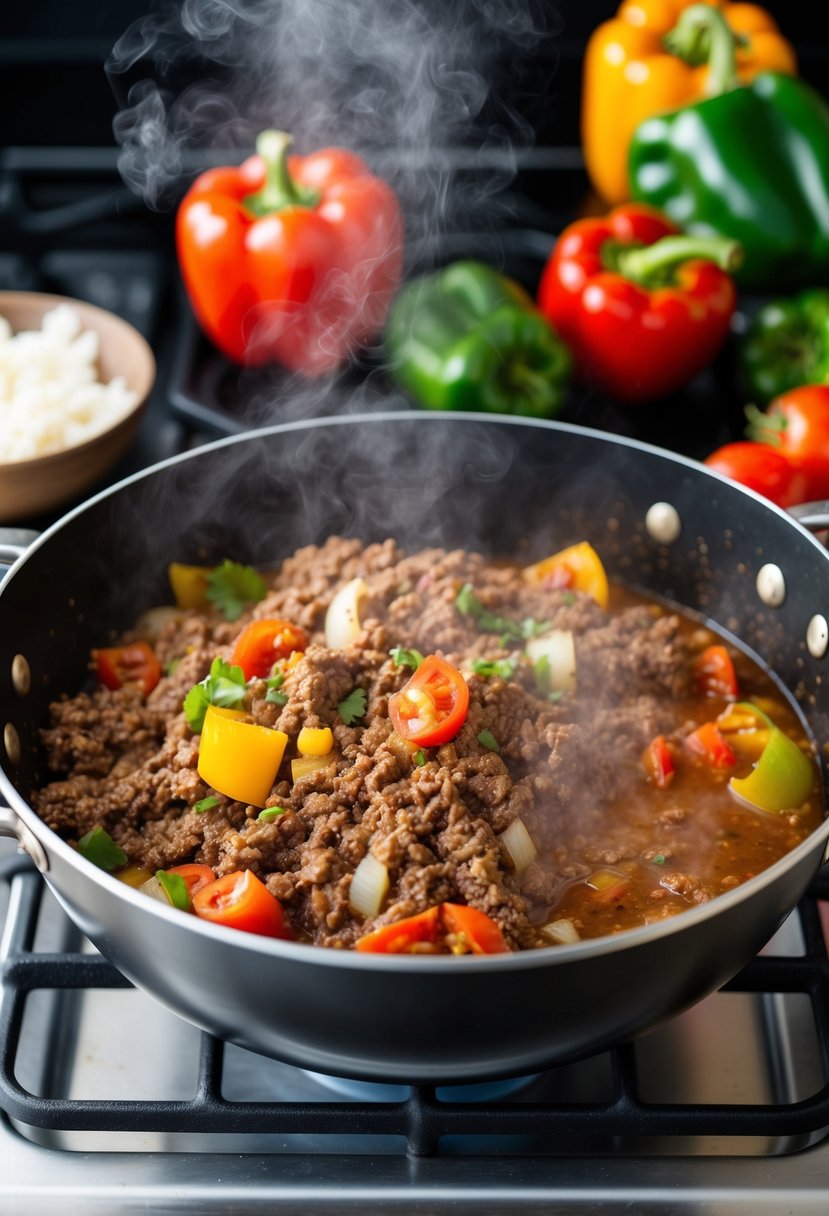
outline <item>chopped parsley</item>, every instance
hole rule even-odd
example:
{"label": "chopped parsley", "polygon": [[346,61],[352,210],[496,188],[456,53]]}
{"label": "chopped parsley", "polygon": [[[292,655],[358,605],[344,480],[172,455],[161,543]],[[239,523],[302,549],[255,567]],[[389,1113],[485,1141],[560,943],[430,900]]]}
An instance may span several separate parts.
{"label": "chopped parsley", "polygon": [[79,839],[77,848],[79,853],[88,861],[102,869],[109,872],[124,867],[128,860],[126,853],[115,843],[107,832],[101,826],[97,826]]}
{"label": "chopped parsley", "polygon": [[462,615],[472,617],[482,631],[499,634],[503,645],[511,641],[522,641],[544,632],[549,628],[549,622],[537,622],[532,618],[526,618],[520,623],[489,611],[476,595],[471,584],[467,583],[461,588],[454,603]]}
{"label": "chopped parsley", "polygon": [[486,729],[477,734],[478,741],[486,748],[496,752],[500,752],[500,747],[492,732]]}
{"label": "chopped parsley", "polygon": [[424,749],[420,748],[414,754],[413,759],[415,764],[419,767],[423,766],[426,762],[426,755]]}
{"label": "chopped parsley", "polygon": [[207,708],[212,705],[224,708],[233,708],[238,706],[244,698],[246,687],[244,672],[241,667],[229,664],[218,656],[212,662],[209,675],[202,681],[191,688],[184,699],[183,706],[188,723],[196,734],[202,729]]}
{"label": "chopped parsley", "polygon": [[280,706],[284,706],[288,700],[288,695],[280,690],[285,678],[281,672],[277,672],[266,679],[267,691],[265,697],[266,702]]}
{"label": "chopped parsley", "polygon": [[419,650],[412,648],[405,648],[398,645],[389,652],[394,664],[400,667],[404,666],[416,670],[424,662],[424,656]]}
{"label": "chopped parsley", "polygon": [[226,559],[218,566],[211,570],[207,577],[207,597],[222,613],[228,621],[234,621],[240,617],[248,605],[259,602],[266,594],[266,587],[263,579],[255,569]]}
{"label": "chopped parsley", "polygon": [[540,696],[545,697],[549,695],[551,690],[551,671],[549,659],[547,655],[541,655],[534,664],[533,671],[535,680],[536,688]]}
{"label": "chopped parsley", "polygon": [[517,663],[510,659],[494,660],[477,659],[472,662],[472,669],[475,674],[486,677],[499,677],[506,681],[511,680],[515,674]]}
{"label": "chopped parsley", "polygon": [[337,710],[344,723],[349,726],[365,715],[367,706],[367,694],[365,689],[357,687],[348,696],[338,703]]}
{"label": "chopped parsley", "polygon": [[660,853],[653,856],[651,860],[655,864],[660,866],[666,864],[667,857],[663,854]]}
{"label": "chopped parsley", "polygon": [[219,805],[219,798],[214,795],[210,795],[196,802],[192,808],[195,812],[200,814]]}
{"label": "chopped parsley", "polygon": [[257,820],[261,822],[270,822],[280,817],[286,813],[286,808],[278,807],[270,807],[260,811]]}

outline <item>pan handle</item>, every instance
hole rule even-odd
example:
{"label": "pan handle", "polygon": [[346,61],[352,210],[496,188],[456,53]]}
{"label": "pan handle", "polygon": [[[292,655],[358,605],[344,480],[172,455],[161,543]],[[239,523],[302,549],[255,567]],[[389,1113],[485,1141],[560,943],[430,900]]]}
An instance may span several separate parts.
{"label": "pan handle", "polygon": [[0,837],[6,837],[16,839],[20,849],[27,853],[41,874],[47,872],[49,868],[49,863],[47,854],[40,842],[34,834],[18,816],[14,811],[4,805],[0,804]]}
{"label": "pan handle", "polygon": [[788,508],[788,513],[803,526],[813,533],[829,530],[829,501],[824,500],[796,505]]}
{"label": "pan handle", "polygon": [[40,534],[36,531],[24,528],[0,528],[0,581],[4,576],[8,569],[19,557],[23,556]]}

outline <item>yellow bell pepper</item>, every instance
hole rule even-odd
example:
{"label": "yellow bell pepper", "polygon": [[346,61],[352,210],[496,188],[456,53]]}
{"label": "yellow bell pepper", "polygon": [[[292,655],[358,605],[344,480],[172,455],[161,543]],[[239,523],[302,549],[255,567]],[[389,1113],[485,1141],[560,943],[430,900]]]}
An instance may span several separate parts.
{"label": "yellow bell pepper", "polygon": [[244,712],[210,705],[206,710],[200,741],[198,772],[207,785],[234,800],[255,806],[263,807],[271,791],[288,742],[288,736],[283,732],[252,723]]}
{"label": "yellow bell pepper", "polygon": [[609,586],[607,576],[600,558],[591,545],[585,541],[569,547],[523,570],[523,577],[528,583],[539,584],[549,581],[552,586],[557,586],[556,578],[559,573],[563,576],[559,585],[564,589],[573,589],[589,595],[603,608],[607,608],[609,600]]}
{"label": "yellow bell pepper", "polygon": [[[629,200],[627,152],[636,127],[656,114],[681,108],[705,97],[710,70],[706,62],[693,67],[665,49],[662,38],[674,27],[681,12],[696,0],[624,0],[615,17],[596,28],[588,41],[583,70],[582,111],[582,140],[587,170],[594,187],[610,205]],[[772,17],[761,6],[732,0],[709,0],[711,7],[721,9],[733,31],[745,40],[737,54],[737,71],[741,83],[747,83],[760,73],[768,71],[797,75],[797,60],[792,46],[782,37]]]}
{"label": "yellow bell pepper", "polygon": [[168,575],[177,606],[184,610],[191,610],[200,608],[206,603],[207,579],[213,567],[194,566],[173,562],[168,566]]}
{"label": "yellow bell pepper", "polygon": [[315,757],[324,756],[331,752],[333,745],[333,733],[329,727],[318,728],[308,727],[302,727],[297,738],[297,750],[304,756]]}

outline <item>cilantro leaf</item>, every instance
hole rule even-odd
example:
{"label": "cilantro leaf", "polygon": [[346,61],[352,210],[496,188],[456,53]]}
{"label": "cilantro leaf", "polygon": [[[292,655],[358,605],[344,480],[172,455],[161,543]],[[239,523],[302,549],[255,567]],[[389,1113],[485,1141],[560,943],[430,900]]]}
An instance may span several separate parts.
{"label": "cilantro leaf", "polygon": [[499,634],[501,642],[505,645],[512,641],[522,641],[544,631],[549,627],[549,623],[539,623],[530,617],[519,623],[488,610],[476,595],[471,584],[467,583],[461,589],[456,597],[455,604],[459,612],[463,615],[472,617],[482,631]]}
{"label": "cilantro leaf", "polygon": [[259,602],[266,594],[266,587],[263,579],[255,569],[226,559],[207,575],[207,598],[220,610],[227,620],[232,621],[238,619],[248,605]]}
{"label": "cilantro leaf", "polygon": [[367,694],[365,689],[357,687],[350,694],[337,705],[337,710],[344,723],[349,726],[365,715],[367,704]]}
{"label": "cilantro leaf", "polygon": [[496,752],[500,752],[500,747],[492,732],[486,729],[477,734],[478,741],[486,748]]}
{"label": "cilantro leaf", "polygon": [[194,733],[199,733],[202,729],[207,708],[212,705],[224,708],[235,708],[243,701],[246,688],[245,676],[241,667],[229,664],[217,656],[212,662],[209,675],[202,681],[191,688],[184,699],[183,708],[189,724]]}
{"label": "cilantro leaf", "polygon": [[115,843],[107,832],[101,826],[97,826],[80,838],[78,842],[78,851],[84,858],[105,871],[112,871],[124,867],[128,860],[126,853]]}
{"label": "cilantro leaf", "polygon": [[472,669],[474,673],[485,677],[499,677],[507,681],[511,680],[515,673],[517,666],[516,662],[508,659],[498,660],[491,660],[479,659],[472,662]]}
{"label": "cilantro leaf", "polygon": [[424,656],[418,649],[396,646],[389,652],[393,662],[397,666],[405,666],[415,670],[424,662]]}

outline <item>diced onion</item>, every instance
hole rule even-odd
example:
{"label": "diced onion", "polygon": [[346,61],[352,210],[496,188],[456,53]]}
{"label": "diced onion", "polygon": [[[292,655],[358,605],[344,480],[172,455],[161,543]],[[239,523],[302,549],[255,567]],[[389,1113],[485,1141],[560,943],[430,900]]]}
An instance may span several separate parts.
{"label": "diced onion", "polygon": [[361,634],[360,611],[361,603],[369,595],[369,589],[363,579],[358,577],[343,586],[335,595],[328,608],[325,621],[325,644],[332,649],[342,649],[356,642]]}
{"label": "diced onion", "polygon": [[517,874],[521,874],[533,860],[537,853],[537,849],[527,828],[522,819],[518,816],[501,835],[500,839]]}
{"label": "diced onion", "polygon": [[170,622],[179,620],[183,614],[179,608],[169,605],[164,605],[148,609],[140,617],[136,626],[136,632],[143,638],[151,642],[156,640]]}
{"label": "diced onion", "polygon": [[369,852],[358,864],[353,875],[349,892],[349,907],[352,912],[364,917],[373,917],[378,914],[389,888],[389,877],[387,867]]}
{"label": "diced onion", "polygon": [[572,944],[581,940],[578,931],[572,921],[568,919],[559,919],[540,926],[540,932],[556,944]]}
{"label": "diced onion", "polygon": [[291,772],[293,781],[297,781],[301,778],[321,769],[326,767],[330,761],[330,753],[325,755],[303,755],[291,760]]}
{"label": "diced onion", "polygon": [[553,630],[548,633],[530,639],[526,646],[526,653],[534,664],[545,657],[549,664],[550,691],[559,692],[568,692],[576,689],[576,655],[573,634],[571,630]]}
{"label": "diced onion", "polygon": [[168,906],[172,906],[171,901],[165,889],[157,877],[154,875],[138,887],[141,892],[157,901],[162,903]]}

